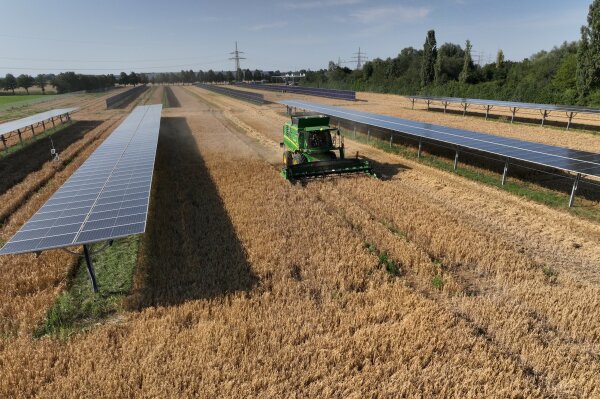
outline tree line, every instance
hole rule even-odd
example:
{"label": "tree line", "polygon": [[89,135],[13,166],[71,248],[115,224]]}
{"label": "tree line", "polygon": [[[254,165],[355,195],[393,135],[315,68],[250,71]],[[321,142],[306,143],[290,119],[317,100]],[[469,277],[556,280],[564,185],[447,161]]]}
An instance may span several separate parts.
{"label": "tree line", "polygon": [[22,87],[29,95],[29,89],[35,86],[39,88],[43,95],[46,93],[46,87],[53,86],[58,94],[79,91],[90,91],[106,89],[115,86],[116,84],[125,85],[133,85],[144,84],[150,82],[145,74],[140,74],[133,72],[129,73],[121,72],[118,77],[112,74],[102,75],[92,75],[78,74],[74,72],[66,72],[58,74],[39,74],[35,77],[26,74],[22,74],[16,77],[13,74],[7,73],[4,78],[0,77],[0,87],[6,92],[10,94],[15,94],[15,90]]}
{"label": "tree line", "polygon": [[541,51],[519,62],[505,60],[503,51],[499,50],[494,62],[479,66],[473,62],[471,41],[467,40],[464,46],[448,42],[438,46],[434,29],[426,33],[423,49],[405,48],[394,58],[381,59],[377,58],[364,64],[361,70],[354,70],[329,62],[329,68],[306,73],[306,78],[301,85],[411,95],[419,94],[426,95],[479,98],[514,101],[600,106],[600,0],[594,0],[590,6],[586,25],[581,28],[581,40],[577,42],[565,42],[549,51]]}

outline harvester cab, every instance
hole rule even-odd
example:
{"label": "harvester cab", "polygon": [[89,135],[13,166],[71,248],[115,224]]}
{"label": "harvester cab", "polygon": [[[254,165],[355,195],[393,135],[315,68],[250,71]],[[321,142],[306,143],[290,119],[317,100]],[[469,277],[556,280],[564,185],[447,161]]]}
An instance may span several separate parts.
{"label": "harvester cab", "polygon": [[330,126],[330,118],[325,115],[310,115],[300,114],[291,116],[291,121],[284,124],[283,129],[283,142],[279,144],[284,149],[283,156],[284,167],[281,173],[284,178],[292,180],[336,174],[359,173],[373,174],[368,161],[357,157],[350,159],[345,158],[344,139],[339,130]]}

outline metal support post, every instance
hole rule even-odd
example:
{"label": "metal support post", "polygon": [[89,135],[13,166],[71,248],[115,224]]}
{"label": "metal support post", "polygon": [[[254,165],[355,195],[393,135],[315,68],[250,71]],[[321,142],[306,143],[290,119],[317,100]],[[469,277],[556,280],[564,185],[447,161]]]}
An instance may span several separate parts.
{"label": "metal support post", "polygon": [[6,137],[3,134],[1,137],[2,142],[4,146],[5,153],[8,154],[8,149]]}
{"label": "metal support post", "polygon": [[71,117],[69,113],[67,113],[66,116],[67,121],[70,121],[71,119]]}
{"label": "metal support post", "polygon": [[581,173],[578,173],[576,176],[572,189],[572,190],[569,201],[569,208],[573,207],[576,191],[577,191],[579,182],[580,182],[581,177]]}
{"label": "metal support post", "polygon": [[457,171],[458,163],[459,152],[457,148],[456,150],[454,162],[454,171]]}
{"label": "metal support post", "polygon": [[541,128],[542,126],[543,128],[545,123],[547,116],[548,118],[549,112],[550,111],[544,110],[542,111],[544,112],[540,111],[542,114]]}
{"label": "metal support post", "polygon": [[443,102],[444,108],[444,114],[446,114],[448,105],[449,103],[447,102]]}
{"label": "metal support post", "polygon": [[412,103],[412,108],[414,111],[414,108],[416,100],[415,98],[412,98],[410,99]]}
{"label": "metal support post", "polygon": [[507,175],[509,163],[509,159],[507,158],[504,166],[502,178],[501,185],[504,186],[506,182]]}
{"label": "metal support post", "polygon": [[431,100],[427,100],[427,110],[430,111]]}
{"label": "metal support post", "polygon": [[515,116],[518,109],[519,108],[513,107],[511,108],[510,108],[512,112],[511,125],[514,122]]}
{"label": "metal support post", "polygon": [[467,112],[468,105],[467,103],[463,103],[463,116],[466,116],[466,112]]}
{"label": "metal support post", "polygon": [[23,142],[21,130],[19,129],[17,129],[18,136],[20,141],[20,143],[23,147]]}
{"label": "metal support post", "polygon": [[569,112],[571,113],[567,113],[568,119],[568,121],[567,128],[565,129],[569,130],[572,123],[573,118],[577,115],[576,114],[575,112]]}
{"label": "metal support post", "polygon": [[44,133],[46,130],[45,122],[44,121],[40,122],[42,123],[43,131]]}
{"label": "metal support post", "polygon": [[354,126],[353,131],[353,138],[356,139],[356,126]]}
{"label": "metal support post", "polygon": [[85,259],[88,273],[91,281],[92,286],[94,293],[97,293],[98,291],[97,281],[96,278],[91,257],[89,251],[88,247],[85,243],[83,246]]}
{"label": "metal support post", "polygon": [[61,123],[63,123],[63,120],[62,115],[59,115],[59,120],[60,118]]}
{"label": "metal support post", "polygon": [[53,128],[55,128],[55,121],[53,116],[51,119],[51,120]]}
{"label": "metal support post", "polygon": [[486,107],[486,113],[485,120],[488,120],[489,114],[490,111],[492,106],[488,105]]}
{"label": "metal support post", "polygon": [[370,129],[368,129],[368,133],[367,142],[371,141],[370,140]]}
{"label": "metal support post", "polygon": [[392,147],[393,143],[393,135],[394,134],[390,133],[390,148]]}
{"label": "metal support post", "polygon": [[422,140],[419,140],[418,150],[417,157],[418,158],[422,157],[421,156],[422,146]]}

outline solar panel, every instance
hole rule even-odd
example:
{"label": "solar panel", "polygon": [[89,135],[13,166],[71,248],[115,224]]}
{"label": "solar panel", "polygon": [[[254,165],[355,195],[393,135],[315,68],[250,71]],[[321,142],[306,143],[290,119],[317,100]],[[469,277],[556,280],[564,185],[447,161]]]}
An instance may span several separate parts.
{"label": "solar panel", "polygon": [[118,238],[134,234],[143,233],[145,229],[161,115],[162,105],[138,106],[94,152],[82,165],[48,200],[32,217],[6,244],[0,251],[0,255],[4,254],[33,252]]}
{"label": "solar panel", "polygon": [[356,100],[356,91],[330,89],[299,86],[275,85],[261,84],[235,83],[239,86],[262,90],[273,91],[281,91],[290,93],[301,94],[323,97],[345,100],[352,101]]}
{"label": "solar panel", "polygon": [[265,103],[264,96],[263,94],[251,92],[232,89],[226,86],[220,85],[197,83],[196,86],[207,90],[226,95],[236,98],[245,100],[254,103],[261,105]]}
{"label": "solar panel", "polygon": [[424,100],[464,104],[485,105],[513,108],[519,108],[541,110],[567,112],[595,114],[600,114],[600,108],[594,108],[565,105],[543,104],[494,100],[474,99],[468,98],[446,97],[422,96],[409,96],[408,99]]}
{"label": "solar panel", "polygon": [[21,119],[15,120],[0,124],[0,136],[4,135],[8,133],[16,131],[19,129],[25,128],[35,124],[38,124],[44,121],[70,113],[72,113],[79,108],[62,108],[60,109],[55,109],[48,111],[29,116]]}
{"label": "solar panel", "polygon": [[448,127],[413,121],[387,116],[296,100],[287,100],[280,103],[291,107],[295,107],[326,114],[331,116],[381,128],[421,138],[501,156],[534,164],[582,174],[591,176],[600,177],[600,154],[593,153],[503,137]]}

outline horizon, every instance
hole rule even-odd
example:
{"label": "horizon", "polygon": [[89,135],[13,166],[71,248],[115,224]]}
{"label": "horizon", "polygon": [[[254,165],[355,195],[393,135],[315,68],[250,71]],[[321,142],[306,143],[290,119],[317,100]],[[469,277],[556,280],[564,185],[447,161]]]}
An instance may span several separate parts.
{"label": "horizon", "polygon": [[[395,57],[403,48],[412,47],[421,49],[428,30],[435,29],[438,46],[447,42],[462,45],[469,39],[473,44],[473,59],[482,65],[494,61],[497,51],[502,48],[507,60],[520,61],[540,51],[547,51],[566,42],[579,41],[580,27],[585,23],[590,2],[579,0],[567,3],[554,0],[523,3],[512,0],[499,4],[491,1],[457,0],[436,0],[426,5],[416,1],[314,0],[303,2],[279,2],[257,1],[250,6],[240,2],[221,4],[183,0],[167,3],[155,1],[144,2],[111,0],[100,4],[71,1],[36,1],[8,5],[10,18],[3,22],[0,34],[4,49],[0,62],[0,76],[27,74],[74,72],[94,75],[136,71],[140,73],[177,72],[183,70],[234,71],[234,62],[230,58],[236,40],[244,58],[241,63],[241,69],[285,72],[289,71],[326,69],[329,61],[343,60],[342,65],[353,69],[357,61],[350,61],[360,47],[369,59]],[[47,23],[27,25],[27,34],[16,34],[24,26],[23,21],[43,21]]]}

